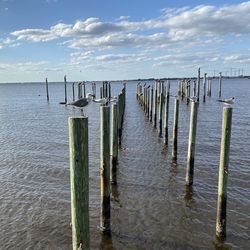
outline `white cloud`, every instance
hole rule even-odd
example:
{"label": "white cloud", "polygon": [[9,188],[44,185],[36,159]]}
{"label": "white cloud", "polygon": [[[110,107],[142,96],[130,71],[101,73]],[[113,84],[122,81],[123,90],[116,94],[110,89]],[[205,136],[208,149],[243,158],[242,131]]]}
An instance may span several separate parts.
{"label": "white cloud", "polygon": [[17,41],[12,39],[8,37],[4,39],[0,39],[0,49],[7,48],[7,47],[11,48],[16,47],[20,45],[20,43],[16,42]]}

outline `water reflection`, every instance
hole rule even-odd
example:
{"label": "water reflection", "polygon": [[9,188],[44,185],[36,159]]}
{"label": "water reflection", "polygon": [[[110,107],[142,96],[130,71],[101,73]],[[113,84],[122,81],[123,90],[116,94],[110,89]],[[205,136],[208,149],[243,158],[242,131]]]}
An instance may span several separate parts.
{"label": "water reflection", "polygon": [[185,188],[185,192],[184,199],[187,207],[189,207],[193,205],[195,200],[194,200],[193,196],[194,190],[193,192],[193,187],[191,186],[187,186],[186,184]]}
{"label": "water reflection", "polygon": [[103,250],[116,250],[116,248],[114,248],[112,240],[112,235],[110,234],[108,234],[104,233],[106,234],[101,234],[101,238],[100,249]]}

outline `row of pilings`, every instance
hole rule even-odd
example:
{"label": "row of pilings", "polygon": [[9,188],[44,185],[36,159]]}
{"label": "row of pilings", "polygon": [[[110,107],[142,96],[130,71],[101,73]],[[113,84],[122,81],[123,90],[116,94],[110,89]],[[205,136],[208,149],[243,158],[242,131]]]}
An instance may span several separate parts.
{"label": "row of pilings", "polygon": [[[88,117],[81,116],[77,117],[70,117],[68,121],[69,131],[70,170],[71,202],[72,242],[73,250],[86,249],[90,249],[89,213],[89,175],[88,128]],[[111,208],[110,201],[110,195],[111,185],[115,185],[117,182],[116,175],[118,160],[119,143],[121,144],[125,107],[126,97],[126,84],[124,84],[122,90],[119,94],[116,102],[109,102],[100,105],[100,195],[100,231],[107,236],[111,235],[111,216],[110,212]],[[104,82],[100,92],[104,96],[108,96],[109,91],[111,94],[111,87],[109,83]]]}
{"label": "row of pilings", "polygon": [[[150,85],[138,83],[136,87],[136,97],[144,112],[149,121],[152,122],[153,127],[158,130],[159,137],[163,137],[164,144],[169,146],[169,128],[168,124],[169,116],[170,94],[170,81],[165,82],[158,80],[152,86]],[[185,79],[178,82],[178,95],[174,96],[174,110],[172,134],[172,160],[175,164],[177,160],[178,144],[178,132],[179,110],[180,99],[188,105],[191,101],[188,146],[187,152],[186,171],[185,184],[188,188],[192,187],[194,180],[195,151],[197,124],[197,118],[199,107],[199,102],[197,96],[190,97],[190,90],[191,86],[190,81]],[[228,165],[229,167],[230,138],[231,136],[232,106],[227,105],[223,107],[221,144],[219,170],[217,207],[216,230],[216,236],[220,239],[224,239],[226,235],[226,215],[227,193]],[[208,88],[204,87],[203,100],[205,102],[206,95],[211,97],[211,88],[212,84],[209,80]],[[199,91],[199,85],[195,84],[200,81],[198,77],[198,81],[194,81],[193,92],[196,93]],[[219,96],[221,93],[221,77],[219,80]],[[208,80],[204,80],[205,86]]]}

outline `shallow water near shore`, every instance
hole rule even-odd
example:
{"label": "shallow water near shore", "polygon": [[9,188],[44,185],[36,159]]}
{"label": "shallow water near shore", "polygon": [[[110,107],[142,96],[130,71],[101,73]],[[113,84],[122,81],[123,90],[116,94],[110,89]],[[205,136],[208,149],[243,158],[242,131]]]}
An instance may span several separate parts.
{"label": "shallow water near shore", "polygon": [[[99,231],[99,138],[99,105],[91,102],[83,111],[89,118],[90,229],[91,237],[91,249],[241,249],[248,249],[250,233],[250,181],[250,110],[249,105],[250,79],[223,79],[222,96],[227,97],[235,96],[236,101],[233,107],[233,116],[228,184],[227,225],[227,237],[223,245],[216,241],[215,236],[218,172],[220,149],[221,123],[223,104],[218,102],[218,80],[213,80],[212,97],[207,97],[206,103],[200,102],[199,107],[193,189],[185,189],[185,174],[188,138],[190,106],[180,100],[178,146],[178,159],[176,164],[171,161],[173,109],[174,99],[170,98],[169,137],[169,148],[165,147],[162,139],[144,114],[135,97],[136,81],[127,82],[127,94],[122,141],[119,153],[119,162],[117,176],[117,186],[112,186],[111,205],[112,238],[102,237]],[[69,156],[68,135],[68,117],[80,115],[80,111],[58,103],[64,100],[64,83],[49,83],[50,100],[47,104],[44,83],[27,83],[0,84],[0,229],[0,249],[6,250],[17,249],[71,249]],[[123,86],[120,82],[112,83],[113,94],[117,95]],[[171,94],[177,95],[177,81],[171,81]],[[71,84],[68,83],[68,100],[72,99]],[[87,92],[92,92],[90,83],[87,87]]]}

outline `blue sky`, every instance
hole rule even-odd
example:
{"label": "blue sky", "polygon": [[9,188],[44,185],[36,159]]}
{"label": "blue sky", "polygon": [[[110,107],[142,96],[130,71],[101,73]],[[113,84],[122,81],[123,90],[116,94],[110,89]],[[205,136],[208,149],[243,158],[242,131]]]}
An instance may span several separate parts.
{"label": "blue sky", "polygon": [[100,1],[52,0],[0,0],[0,82],[44,81],[46,76],[51,81],[63,81],[63,76],[67,75],[68,80],[103,80],[173,77],[189,77],[197,74],[197,68],[201,67],[202,74],[206,72],[210,75],[215,75],[222,71],[223,75],[250,74],[250,2],[228,0],[224,1],[166,1],[156,0],[152,1],[138,0],[117,1],[113,0]]}

